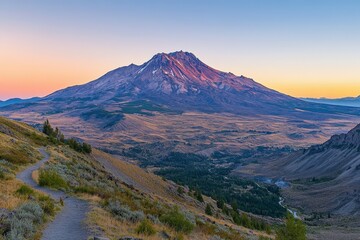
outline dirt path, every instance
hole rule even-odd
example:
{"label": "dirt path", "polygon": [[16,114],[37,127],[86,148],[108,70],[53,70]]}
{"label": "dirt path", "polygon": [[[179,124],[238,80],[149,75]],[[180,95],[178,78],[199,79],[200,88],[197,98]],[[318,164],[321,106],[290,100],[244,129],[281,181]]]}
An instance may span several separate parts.
{"label": "dirt path", "polygon": [[60,198],[64,199],[64,206],[61,212],[57,214],[55,218],[46,228],[43,233],[42,240],[86,240],[91,235],[84,222],[89,206],[87,202],[74,197],[68,196],[64,192],[52,190],[47,188],[38,186],[36,182],[32,178],[32,172],[39,169],[43,164],[47,162],[50,158],[49,154],[45,151],[44,147],[38,150],[44,157],[42,160],[31,166],[18,174],[17,173],[17,178],[35,189],[39,190],[49,195],[54,199],[59,200]]}

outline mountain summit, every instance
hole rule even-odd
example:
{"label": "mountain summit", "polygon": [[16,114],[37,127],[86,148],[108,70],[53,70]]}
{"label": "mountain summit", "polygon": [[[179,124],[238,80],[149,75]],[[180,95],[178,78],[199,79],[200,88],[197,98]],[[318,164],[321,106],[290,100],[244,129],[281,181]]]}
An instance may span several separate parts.
{"label": "mountain summit", "polygon": [[265,113],[270,111],[279,112],[274,106],[270,107],[269,105],[282,105],[291,102],[301,102],[301,101],[265,87],[251,79],[243,76],[237,76],[231,73],[222,72],[207,65],[200,60],[193,54],[187,52],[180,51],[169,53],[160,53],[155,55],[148,61],[141,65],[132,64],[128,66],[118,68],[105,74],[105,75],[96,80],[83,85],[70,87],[56,92],[46,97],[45,100],[70,100],[85,99],[99,103],[110,102],[119,102],[139,100],[146,100],[181,110],[197,110],[215,112],[220,111],[247,114],[245,113],[255,111]]}
{"label": "mountain summit", "polygon": [[[55,93],[49,96],[50,98],[59,97],[65,95],[71,94],[75,91],[79,94],[87,94],[86,87],[94,87],[98,91],[108,90],[120,87],[126,88],[118,91],[129,91],[135,93],[150,91],[160,92],[166,94],[200,93],[201,87],[205,87],[222,90],[235,90],[239,91],[253,88],[265,90],[263,86],[255,82],[251,79],[241,76],[239,77],[229,73],[222,72],[210,67],[201,61],[193,54],[188,52],[179,51],[167,54],[163,53],[156,54],[150,60],[139,66],[134,64],[116,69],[108,73],[96,80],[86,85],[72,87]],[[81,89],[83,91],[76,91]]]}

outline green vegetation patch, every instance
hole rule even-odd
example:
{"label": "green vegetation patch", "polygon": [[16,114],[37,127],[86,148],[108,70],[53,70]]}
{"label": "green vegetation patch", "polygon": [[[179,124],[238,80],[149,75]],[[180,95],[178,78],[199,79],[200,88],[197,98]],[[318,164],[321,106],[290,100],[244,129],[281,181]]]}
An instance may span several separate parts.
{"label": "green vegetation patch", "polygon": [[41,186],[45,186],[56,189],[66,189],[68,186],[67,182],[55,171],[53,170],[41,170],[39,176],[39,185]]}
{"label": "green vegetation patch", "polygon": [[26,185],[22,185],[16,192],[17,194],[25,196],[29,196],[33,194],[34,194],[34,190],[28,186]]}
{"label": "green vegetation patch", "polygon": [[189,233],[193,230],[194,226],[179,210],[178,208],[173,208],[172,210],[166,213],[160,217],[160,221],[174,229],[174,230],[178,232]]}
{"label": "green vegetation patch", "polygon": [[139,224],[140,225],[136,228],[136,232],[139,234],[142,234],[148,236],[154,235],[156,232],[156,231],[152,224],[149,220],[145,219]]}

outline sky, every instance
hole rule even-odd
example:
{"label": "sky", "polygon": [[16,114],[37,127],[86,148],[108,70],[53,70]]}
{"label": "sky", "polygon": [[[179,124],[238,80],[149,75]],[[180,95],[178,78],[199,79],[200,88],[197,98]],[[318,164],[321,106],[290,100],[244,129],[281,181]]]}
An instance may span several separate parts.
{"label": "sky", "polygon": [[142,64],[158,52],[170,52],[180,50],[192,52],[202,61],[219,70],[249,77],[266,86],[296,97],[339,97],[360,95],[360,1],[310,0],[216,0],[142,0],[115,1],[105,0],[64,0],[40,1],[0,0],[0,99],[19,97],[45,96],[56,90],[73,85],[82,84],[98,78],[110,70],[133,63]]}

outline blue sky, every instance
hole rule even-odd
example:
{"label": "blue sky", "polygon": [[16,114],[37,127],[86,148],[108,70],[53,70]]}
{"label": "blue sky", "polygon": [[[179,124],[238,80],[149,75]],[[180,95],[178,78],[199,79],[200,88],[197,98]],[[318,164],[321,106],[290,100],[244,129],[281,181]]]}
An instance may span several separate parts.
{"label": "blue sky", "polygon": [[303,0],[271,1],[260,0],[216,1],[193,0],[173,1],[142,1],[138,0],[124,1],[0,1],[0,85],[5,86],[0,89],[0,99],[12,97],[28,97],[36,95],[45,95],[55,90],[71,85],[84,83],[94,79],[114,68],[132,63],[141,64],[157,53],[181,50],[192,52],[209,65],[220,70],[250,77],[267,86],[294,96],[315,97],[325,96],[330,97],[351,96],[360,95],[360,1]]}

